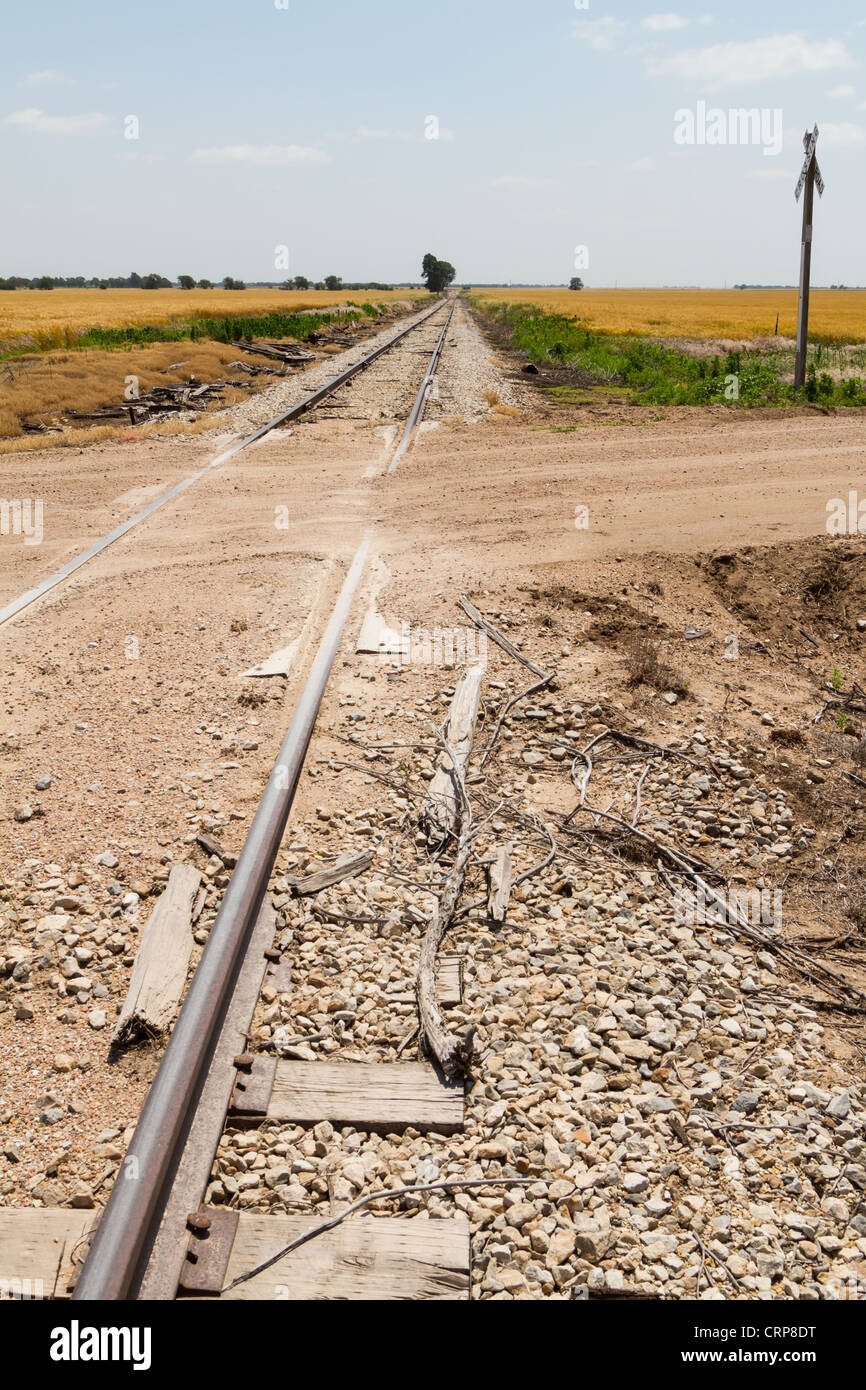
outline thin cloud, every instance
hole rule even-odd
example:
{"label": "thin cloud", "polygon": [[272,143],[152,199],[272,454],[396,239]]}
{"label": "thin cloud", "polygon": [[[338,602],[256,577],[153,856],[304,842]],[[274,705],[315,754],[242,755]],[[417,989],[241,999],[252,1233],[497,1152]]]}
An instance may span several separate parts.
{"label": "thin cloud", "polygon": [[833,147],[846,147],[862,145],[866,140],[866,134],[862,127],[850,122],[835,123],[824,122],[819,125],[819,154],[821,144]]}
{"label": "thin cloud", "polygon": [[297,164],[330,162],[331,156],[325,151],[317,148],[294,145],[266,145],[239,144],[219,147],[201,148],[193,151],[189,157],[191,161],[208,164],[242,163],[260,167],[280,167]]}
{"label": "thin cloud", "polygon": [[840,99],[854,98],[855,94],[855,89],[852,85],[844,84],[830,88],[827,94],[829,98]]}
{"label": "thin cloud", "polygon": [[37,108],[28,108],[10,113],[4,119],[4,123],[12,125],[35,132],[49,134],[72,135],[97,133],[105,129],[108,124],[108,116],[98,112],[64,116],[52,116]]}
{"label": "thin cloud", "polygon": [[644,156],[634,161],[623,166],[627,172],[638,173],[646,173],[653,172],[656,167],[655,160],[649,156]]}
{"label": "thin cloud", "polygon": [[31,85],[59,84],[63,85],[73,83],[74,79],[53,69],[44,69],[26,75],[18,84],[22,86]]}
{"label": "thin cloud", "polygon": [[673,76],[692,81],[702,81],[713,88],[841,68],[851,67],[853,63],[841,40],[810,41],[800,33],[788,33],[751,41],[721,43],[699,49],[685,50],[662,56],[650,56],[647,61],[647,71],[650,76]]}
{"label": "thin cloud", "polygon": [[688,26],[689,20],[678,14],[671,12],[646,16],[641,22],[641,27],[654,32],[668,32],[682,29]]}
{"label": "thin cloud", "polygon": [[349,137],[360,140],[376,140],[411,141],[420,137],[417,133],[397,130],[371,128],[366,126],[360,126]]}
{"label": "thin cloud", "polygon": [[560,180],[553,178],[539,178],[528,176],[506,174],[490,179],[490,186],[496,188],[509,188],[526,190],[541,189],[560,186]]}
{"label": "thin cloud", "polygon": [[778,168],[758,168],[748,170],[745,176],[749,179],[765,181],[789,181],[794,188],[797,178],[789,170]]}
{"label": "thin cloud", "polygon": [[410,131],[360,126],[350,131],[329,131],[323,138],[328,141],[339,142],[377,141],[406,143],[433,140],[449,141],[455,138],[454,130],[440,125],[436,137],[426,135],[424,128]]}
{"label": "thin cloud", "polygon": [[601,51],[609,51],[613,48],[626,27],[624,22],[611,17],[604,17],[599,19],[589,20],[574,20],[572,30],[572,34],[578,41],[586,43],[590,48]]}

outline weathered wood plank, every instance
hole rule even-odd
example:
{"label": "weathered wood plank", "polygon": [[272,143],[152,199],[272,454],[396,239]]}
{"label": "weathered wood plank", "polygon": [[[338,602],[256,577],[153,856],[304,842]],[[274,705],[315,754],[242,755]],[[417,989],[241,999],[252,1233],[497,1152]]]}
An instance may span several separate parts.
{"label": "weathered wood plank", "polygon": [[287,876],[290,891],[297,896],[313,894],[342,881],[356,876],[368,868],[374,857],[374,850],[368,850],[357,854],[350,851],[340,855],[332,866],[302,878]]}
{"label": "weathered wood plank", "polygon": [[447,1007],[459,1004],[462,999],[462,979],[463,957],[456,955],[442,955],[439,959],[436,982],[436,997],[440,1006]]}
{"label": "weathered wood plank", "polygon": [[145,926],[132,971],[127,996],[113,1035],[114,1044],[128,1043],[141,1036],[157,1036],[168,1030],[178,1008],[185,984],[193,945],[191,925],[193,909],[201,878],[199,871],[189,864],[176,864],[171,870],[167,886]]}
{"label": "weathered wood plank", "polygon": [[488,886],[488,915],[494,922],[504,922],[510,896],[512,875],[510,853],[510,845],[499,847],[487,868]]}
{"label": "weathered wood plank", "polygon": [[349,1125],[362,1129],[390,1132],[412,1127],[421,1131],[454,1132],[463,1126],[464,1091],[463,1082],[447,1083],[431,1065],[424,1063],[337,1063],[278,1060],[266,1119],[303,1124],[327,1120],[336,1125]]}
{"label": "weathered wood plank", "polygon": [[421,813],[421,821],[430,840],[440,842],[455,832],[461,807],[457,774],[463,779],[471,751],[479,704],[483,667],[474,664],[464,670],[457,685],[450,708],[444,738],[456,761],[456,773],[449,757],[444,754],[432,780]]}
{"label": "weathered wood plank", "polygon": [[84,1238],[98,1214],[91,1210],[59,1208],[0,1208],[0,1300],[12,1296],[49,1299],[65,1295],[66,1291],[59,1278],[62,1269],[69,1266],[74,1246]]}
{"label": "weathered wood plank", "polygon": [[[462,1300],[469,1297],[469,1224],[464,1216],[439,1220],[389,1218],[360,1215],[321,1235],[222,1297],[227,1300],[344,1300],[365,1301]],[[319,1223],[320,1219],[312,1216],[255,1215],[241,1212],[225,1278],[225,1284],[261,1263]]]}

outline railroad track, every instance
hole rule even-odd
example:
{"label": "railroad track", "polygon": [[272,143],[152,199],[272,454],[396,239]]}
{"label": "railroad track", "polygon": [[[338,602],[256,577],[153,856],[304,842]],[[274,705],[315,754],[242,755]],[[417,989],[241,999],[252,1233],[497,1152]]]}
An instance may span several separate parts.
{"label": "railroad track", "polygon": [[[366,354],[288,409],[281,412],[253,431],[240,437],[201,468],[168,489],[50,575],[0,609],[0,627],[28,609],[168,503],[182,495],[202,478],[275,429],[316,410],[322,403],[332,400],[341,389],[351,384],[377,361],[438,315],[444,315],[444,325],[433,353],[432,371],[428,371],[413,405],[411,415],[397,452],[402,455],[422,416],[440,352],[453,313],[454,303],[452,299],[444,304],[439,303],[421,317]],[[391,471],[396,465],[397,455],[391,462]]]}
{"label": "railroad track", "polygon": [[[311,1126],[348,1124],[374,1131],[414,1129],[447,1133],[462,1128],[463,1082],[449,1083],[428,1063],[343,1063],[286,1061],[247,1050],[253,1014],[264,983],[284,977],[288,962],[276,945],[277,917],[267,892],[328,679],[370,549],[369,531],[355,553],[165,1050],[107,1204],[70,1284],[74,1301],[211,1297],[237,1298],[316,1297],[324,1281],[331,1297],[451,1298],[468,1296],[469,1232],[467,1220],[410,1222],[382,1217],[322,1231],[316,1217],[251,1213],[203,1203],[225,1123],[252,1125],[277,1118]],[[194,481],[270,430],[323,402],[415,329],[441,314],[441,325],[424,376],[387,471],[392,472],[411,443],[424,412],[453,313],[453,301],[427,315],[185,480],[0,614],[0,623],[13,617]],[[315,1234],[315,1257],[291,1260],[284,1247],[308,1244]],[[449,987],[445,972],[439,989],[446,994]]]}

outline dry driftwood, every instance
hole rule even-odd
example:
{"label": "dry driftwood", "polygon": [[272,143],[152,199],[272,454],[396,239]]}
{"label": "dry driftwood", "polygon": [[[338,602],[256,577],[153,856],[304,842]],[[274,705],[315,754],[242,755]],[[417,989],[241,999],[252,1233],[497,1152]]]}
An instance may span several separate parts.
{"label": "dry driftwood", "polygon": [[471,835],[462,834],[453,868],[437,901],[422,945],[416,985],[421,1035],[449,1080],[463,1073],[469,1068],[475,1029],[471,1025],[461,1034],[450,1033],[442,1018],[436,993],[436,973],[438,948],[454,913],[465,878],[466,869],[471,852]]}
{"label": "dry driftwood", "polygon": [[458,600],[458,604],[472,621],[498,645],[511,656],[545,681],[552,679],[552,675],[548,674],[529,659],[497,628],[487,620],[473,604],[467,599],[465,595],[461,595]]}
{"label": "dry driftwood", "polygon": [[246,352],[289,363],[304,362],[311,360],[315,354],[300,348],[296,349],[289,346],[273,345],[262,347],[238,341],[232,341],[231,345]]}
{"label": "dry driftwood", "polygon": [[373,849],[357,854],[349,851],[341,855],[331,867],[303,878],[287,876],[290,892],[295,896],[302,896],[316,893],[325,888],[357,875],[368,868],[374,857]]}
{"label": "dry driftwood", "polygon": [[461,814],[461,795],[462,783],[471,750],[478,710],[483,668],[473,664],[462,673],[453,697],[443,738],[449,752],[445,759],[448,765],[440,764],[431,782],[421,813],[421,822],[431,842],[441,843],[454,834]]}
{"label": "dry driftwood", "polygon": [[483,768],[494,747],[503,723],[509,712],[518,702],[552,683],[556,672],[546,673],[516,648],[502,632],[487,620],[465,595],[461,595],[457,603],[477,627],[484,632],[509,655],[534,673],[539,679],[524,690],[514,695],[502,706],[491,738],[480,760],[479,769]]}
{"label": "dry driftwood", "polygon": [[144,929],[132,972],[127,996],[111,1040],[117,1045],[126,1044],[144,1036],[157,1036],[168,1030],[178,1007],[186,980],[193,943],[191,919],[201,879],[199,871],[189,864],[177,864],[171,870],[167,886],[157,903]]}
{"label": "dry driftwood", "polygon": [[226,850],[216,838],[208,832],[202,831],[197,834],[196,839],[199,846],[208,854],[219,859],[229,868],[235,865],[237,856]]}
{"label": "dry driftwood", "polygon": [[506,845],[499,848],[487,867],[488,889],[488,914],[493,921],[504,922],[511,890],[511,871],[510,846]]}

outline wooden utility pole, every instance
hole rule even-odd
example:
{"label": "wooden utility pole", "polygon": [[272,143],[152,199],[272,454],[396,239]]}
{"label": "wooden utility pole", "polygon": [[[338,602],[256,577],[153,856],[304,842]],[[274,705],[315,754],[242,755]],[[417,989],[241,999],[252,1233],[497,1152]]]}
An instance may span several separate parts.
{"label": "wooden utility pole", "polygon": [[794,388],[803,386],[805,382],[808,333],[808,321],[814,188],[817,183],[819,195],[823,196],[824,184],[817,162],[815,151],[819,132],[816,124],[812,133],[806,132],[803,139],[805,159],[795,192],[795,201],[798,201],[805,184],[802,230],[796,351],[794,379]]}

